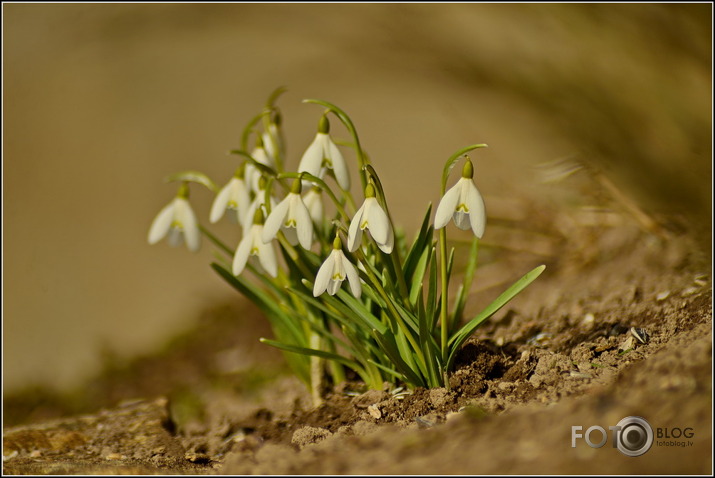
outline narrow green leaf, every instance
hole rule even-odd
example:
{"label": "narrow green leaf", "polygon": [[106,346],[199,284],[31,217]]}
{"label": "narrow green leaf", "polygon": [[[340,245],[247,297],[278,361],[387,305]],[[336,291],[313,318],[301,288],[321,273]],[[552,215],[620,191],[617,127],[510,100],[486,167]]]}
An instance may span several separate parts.
{"label": "narrow green leaf", "polygon": [[458,291],[451,320],[449,320],[454,330],[459,325],[467,298],[468,292],[470,290],[476,268],[478,251],[478,245],[479,239],[475,236],[472,241],[466,268],[461,285]]}
{"label": "narrow green leaf", "polygon": [[449,341],[450,354],[447,363],[447,369],[451,368],[451,366],[458,350],[480,324],[499,310],[538,277],[545,270],[545,265],[541,265],[532,270],[517,281],[481,312],[456,332]]}
{"label": "narrow green leaf", "polygon": [[314,356],[341,363],[351,368],[362,375],[364,372],[363,368],[355,361],[340,355],[320,350],[296,346],[264,338],[259,338],[260,342],[284,350],[291,352],[310,356]]}
{"label": "narrow green leaf", "polygon": [[436,260],[436,248],[432,246],[430,258],[430,273],[426,306],[426,311],[427,327],[429,332],[432,333],[436,327],[438,313],[436,313],[439,307],[439,298],[437,294],[437,280],[438,266]]}
{"label": "narrow green leaf", "polygon": [[369,363],[375,366],[381,370],[391,375],[404,382],[408,382],[407,378],[402,374],[398,372],[391,368],[387,367],[372,360],[369,360]]}
{"label": "narrow green leaf", "polygon": [[424,248],[423,252],[415,268],[415,270],[411,279],[411,287],[409,299],[410,304],[415,308],[418,295],[422,290],[424,274],[429,264],[430,252],[430,248]]}
{"label": "narrow green leaf", "polygon": [[396,369],[404,375],[407,382],[417,386],[425,386],[424,380],[413,371],[405,362],[400,355],[396,344],[391,336],[380,334],[377,330],[373,330],[373,335],[385,353],[396,367]]}
{"label": "narrow green leaf", "polygon": [[279,306],[276,300],[241,277],[237,277],[217,263],[212,263],[211,266],[221,277],[255,304],[262,310],[269,320],[289,331],[291,336],[297,343],[301,343],[304,339],[303,335],[296,322],[291,319]]}
{"label": "narrow green leaf", "polygon": [[411,283],[412,278],[415,267],[422,254],[424,249],[427,245],[432,243],[433,229],[430,223],[431,219],[431,211],[432,207],[430,203],[420,229],[404,261],[404,275],[406,283]]}

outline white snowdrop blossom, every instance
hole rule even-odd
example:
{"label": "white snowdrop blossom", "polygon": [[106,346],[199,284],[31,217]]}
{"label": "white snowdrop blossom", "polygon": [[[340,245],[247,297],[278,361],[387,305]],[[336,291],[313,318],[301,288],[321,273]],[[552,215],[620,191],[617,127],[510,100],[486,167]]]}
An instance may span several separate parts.
{"label": "white snowdrop blossom", "polygon": [[303,202],[308,209],[311,218],[316,225],[321,225],[324,219],[324,209],[321,189],[317,187],[312,187],[303,197]]}
{"label": "white snowdrop blossom", "polygon": [[485,230],[486,216],[484,201],[473,181],[473,165],[468,159],[463,168],[462,176],[458,182],[444,194],[436,211],[434,226],[436,230],[445,227],[453,217],[456,226],[464,231],[471,228],[476,237],[481,238]]}
{"label": "white snowdrop blossom", "polygon": [[350,224],[348,234],[348,248],[352,253],[360,247],[363,230],[368,229],[372,237],[382,251],[388,254],[392,252],[394,244],[394,235],[392,227],[388,217],[376,199],[374,187],[372,184],[368,184],[365,190],[365,201],[355,214]]}
{"label": "white snowdrop blossom", "polygon": [[168,241],[171,246],[177,246],[182,244],[185,239],[187,247],[190,251],[195,252],[199,250],[201,242],[201,237],[196,217],[188,201],[188,186],[184,184],[180,189],[176,197],[166,206],[160,211],[153,221],[148,234],[148,242],[153,245],[161,240],[168,235]]}
{"label": "white snowdrop blossom", "polygon": [[280,127],[281,123],[281,117],[279,113],[276,113],[273,119],[269,124],[267,130],[262,135],[262,139],[265,151],[272,162],[275,164],[278,157],[283,157],[284,153],[284,147],[285,141]]}
{"label": "white snowdrop blossom", "polygon": [[[265,195],[266,179],[260,176],[255,197],[248,207],[244,216],[239,220],[245,232],[250,227],[257,210],[264,206],[266,194]],[[276,203],[275,199],[271,194],[270,199],[270,204],[271,210],[275,207]]]}
{"label": "white snowdrop blossom", "polygon": [[210,222],[215,223],[219,221],[227,209],[234,211],[235,215],[229,216],[237,222],[241,222],[246,215],[251,201],[250,200],[249,191],[244,180],[245,167],[241,167],[231,179],[219,192],[213,202],[210,213]]}
{"label": "white snowdrop blossom", "polygon": [[[257,136],[256,145],[251,154],[252,158],[259,163],[272,168],[275,168],[275,162],[272,156],[267,153],[264,144],[262,136]],[[253,191],[258,192],[259,189],[258,184],[262,174],[260,170],[253,164],[249,162],[246,166],[245,177],[246,184],[250,186]]]}
{"label": "white snowdrop blossom", "polygon": [[350,179],[346,163],[340,151],[329,135],[329,123],[326,117],[322,116],[320,121],[318,131],[313,141],[306,150],[303,155],[299,164],[298,172],[307,172],[322,179],[325,174],[327,169],[332,169],[339,186],[344,190],[349,190],[350,186]]}
{"label": "white snowdrop blossom", "polygon": [[358,273],[352,263],[347,259],[342,250],[342,244],[340,238],[336,236],[333,245],[333,249],[328,257],[321,266],[317,274],[314,285],[313,294],[316,298],[327,290],[329,295],[335,295],[340,288],[343,281],[347,278],[351,292],[355,298],[360,298],[362,290]]}
{"label": "white snowdrop blossom", "polygon": [[268,242],[274,239],[279,230],[283,230],[286,237],[293,246],[299,243],[305,249],[310,249],[312,243],[313,233],[313,225],[309,211],[300,195],[301,191],[301,179],[296,179],[289,194],[277,205],[273,208],[267,219],[266,219],[262,237],[264,242]]}
{"label": "white snowdrop blossom", "polygon": [[246,266],[249,259],[255,260],[257,259],[260,265],[270,276],[275,278],[278,275],[276,254],[272,243],[264,243],[262,237],[264,226],[264,216],[262,210],[258,209],[255,213],[253,223],[248,231],[240,242],[235,253],[232,266],[232,271],[235,276],[240,275]]}

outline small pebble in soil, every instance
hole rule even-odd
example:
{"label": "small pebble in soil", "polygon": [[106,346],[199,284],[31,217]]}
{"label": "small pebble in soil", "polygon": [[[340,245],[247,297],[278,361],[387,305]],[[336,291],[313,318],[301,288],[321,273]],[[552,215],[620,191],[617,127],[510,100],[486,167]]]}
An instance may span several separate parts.
{"label": "small pebble in soil", "polygon": [[367,407],[367,409],[368,413],[374,418],[379,420],[382,416],[382,413],[376,404],[374,404]]}
{"label": "small pebble in soil", "polygon": [[664,291],[657,294],[656,299],[656,301],[662,301],[668,298],[670,294],[670,291]]}

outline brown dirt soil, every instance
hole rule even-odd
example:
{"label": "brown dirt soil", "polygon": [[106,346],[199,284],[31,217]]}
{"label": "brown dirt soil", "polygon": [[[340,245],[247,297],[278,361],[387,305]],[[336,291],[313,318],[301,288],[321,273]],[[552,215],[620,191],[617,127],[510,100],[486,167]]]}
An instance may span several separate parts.
{"label": "brown dirt soil", "polygon": [[[252,306],[231,305],[208,312],[196,329],[175,340],[164,353],[123,364],[112,361],[104,374],[70,397],[36,389],[5,400],[4,459],[4,474],[522,474],[570,473],[587,474],[707,474],[712,472],[712,300],[710,256],[700,252],[690,235],[663,227],[645,233],[625,214],[609,225],[579,225],[579,213],[558,213],[534,218],[550,246],[548,255],[512,250],[484,252],[484,265],[477,275],[513,278],[545,258],[548,269],[508,308],[495,316],[463,347],[448,389],[364,390],[359,382],[334,385],[320,406],[313,407],[305,388],[284,369],[278,353],[255,342],[269,331]],[[610,446],[591,448],[581,439],[572,447],[572,426],[612,426],[628,415],[646,418],[657,436],[650,450],[642,457],[629,457]],[[471,313],[499,291],[499,283],[472,292]],[[632,327],[647,332],[645,344],[634,338]],[[674,435],[686,429],[693,431],[687,439]]]}

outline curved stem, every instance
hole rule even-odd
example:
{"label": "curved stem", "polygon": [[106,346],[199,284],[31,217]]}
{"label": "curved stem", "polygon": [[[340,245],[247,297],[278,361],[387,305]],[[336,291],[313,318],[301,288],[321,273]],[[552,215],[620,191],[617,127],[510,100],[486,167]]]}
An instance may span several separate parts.
{"label": "curved stem", "polygon": [[363,189],[367,186],[367,179],[363,169],[364,165],[369,164],[369,159],[362,149],[356,129],[349,116],[341,109],[335,105],[326,101],[315,99],[304,99],[303,102],[317,104],[325,107],[336,115],[349,131],[354,140]]}
{"label": "curved stem", "polygon": [[230,257],[233,257],[234,251],[227,246],[226,246],[224,242],[219,239],[203,226],[198,225],[200,232],[204,234],[207,238]]}

